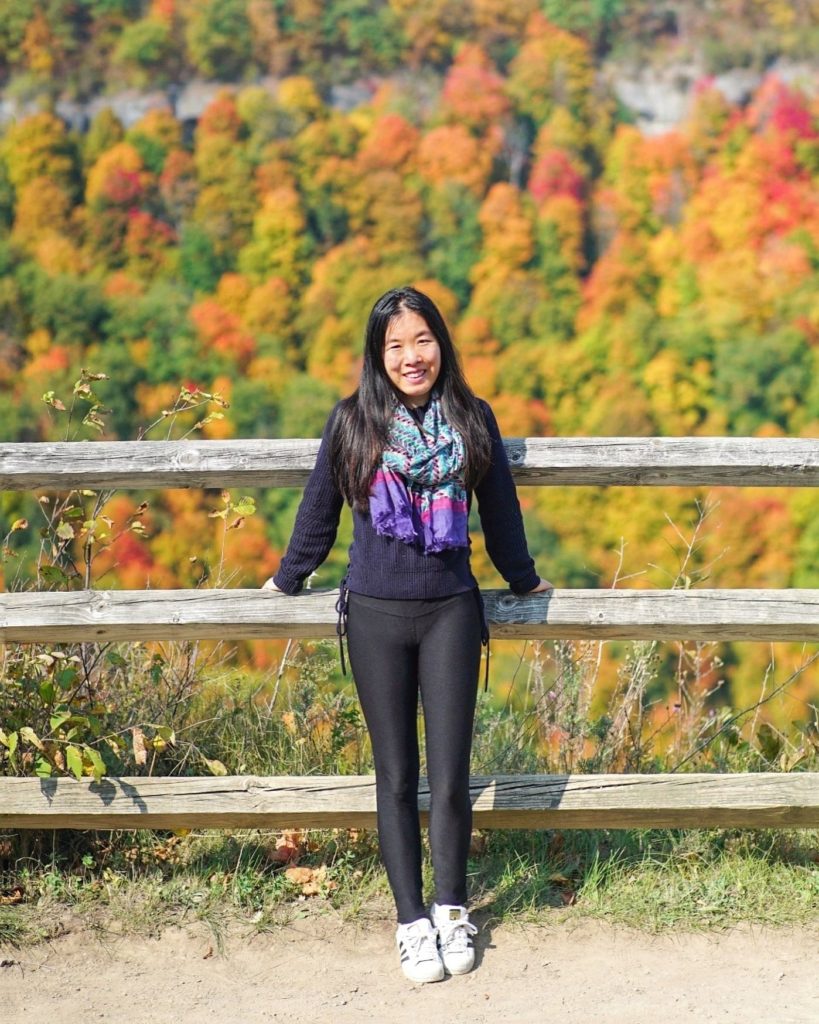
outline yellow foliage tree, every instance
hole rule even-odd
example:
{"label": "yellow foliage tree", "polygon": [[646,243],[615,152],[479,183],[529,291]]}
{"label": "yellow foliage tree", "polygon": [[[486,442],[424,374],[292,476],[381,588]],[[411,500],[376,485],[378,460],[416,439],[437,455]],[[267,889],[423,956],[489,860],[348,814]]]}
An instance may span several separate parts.
{"label": "yellow foliage tree", "polygon": [[281,277],[291,288],[296,286],[306,277],[310,246],[305,230],[306,223],[300,197],[294,189],[286,186],[275,190],[265,195],[261,208],[254,218],[252,239],[239,253],[238,262],[240,270],[257,283],[270,276]]}
{"label": "yellow foliage tree", "polygon": [[42,8],[36,8],[32,17],[26,27],[22,47],[29,70],[36,76],[40,78],[47,78],[53,74],[56,66],[62,57],[62,48],[58,39],[53,32]]}
{"label": "yellow foliage tree", "polygon": [[132,205],[140,201],[152,180],[152,175],[145,170],[142,158],[138,150],[132,144],[123,141],[103,152],[88,172],[85,191],[86,202],[89,206],[102,202],[113,205]]}
{"label": "yellow foliage tree", "polygon": [[470,5],[456,0],[388,0],[389,5],[403,27],[405,36],[408,41],[408,60],[411,67],[416,68],[425,63],[442,65],[449,55],[456,39],[467,34],[471,18]]}
{"label": "yellow foliage tree", "polygon": [[12,236],[17,243],[30,249],[45,237],[69,234],[71,199],[65,189],[52,179],[47,177],[37,177],[25,184],[19,189]]}
{"label": "yellow foliage tree", "polygon": [[517,109],[538,124],[545,122],[561,107],[566,109],[575,121],[583,125],[589,125],[593,119],[594,97],[594,69],[588,44],[580,38],[557,27],[539,12],[534,12],[527,22],[524,42],[510,63],[507,90]]}
{"label": "yellow foliage tree", "polygon": [[2,153],[6,162],[9,180],[15,189],[20,189],[27,183],[37,178],[48,178],[57,184],[70,189],[74,177],[75,161],[64,123],[52,113],[40,112],[15,123],[8,128],[2,141]]}
{"label": "yellow foliage tree", "polygon": [[462,184],[477,197],[484,196],[493,168],[493,161],[498,149],[498,139],[492,136],[485,139],[476,138],[465,125],[441,125],[426,133],[421,140],[418,151],[418,169],[421,177],[431,185],[436,186],[452,181]]}

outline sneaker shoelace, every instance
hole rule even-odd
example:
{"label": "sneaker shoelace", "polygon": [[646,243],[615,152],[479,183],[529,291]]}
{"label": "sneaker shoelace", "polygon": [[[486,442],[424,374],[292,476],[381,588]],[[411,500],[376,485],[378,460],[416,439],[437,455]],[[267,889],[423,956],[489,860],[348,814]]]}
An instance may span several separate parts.
{"label": "sneaker shoelace", "polygon": [[436,941],[436,934],[434,930],[424,930],[420,928],[407,929],[403,934],[402,939],[409,948],[414,959],[419,962],[439,959]]}
{"label": "sneaker shoelace", "polygon": [[442,923],[439,927],[440,942],[442,951],[459,952],[465,952],[470,946],[470,936],[477,934],[478,928],[467,919],[463,919],[458,921]]}

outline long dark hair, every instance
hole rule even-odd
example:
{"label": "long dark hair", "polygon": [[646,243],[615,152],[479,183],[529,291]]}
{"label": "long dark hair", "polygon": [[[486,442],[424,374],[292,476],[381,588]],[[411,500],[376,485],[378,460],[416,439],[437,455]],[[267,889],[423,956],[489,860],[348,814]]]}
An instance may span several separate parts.
{"label": "long dark hair", "polygon": [[384,345],[387,328],[392,318],[408,309],[422,316],[440,346],[441,362],[439,375],[433,387],[433,393],[439,396],[446,419],[463,436],[466,454],[464,471],[466,487],[472,489],[488,469],[491,459],[491,440],[479,402],[466,382],[457,353],[442,315],[428,296],[412,287],[406,286],[389,290],[376,301],[371,311],[366,328],[363,366],[357,390],[342,402],[334,424],[332,440],[333,469],[338,487],[349,504],[365,512],[368,507],[371,480],[388,440],[390,423],[396,398],[400,396],[387,375],[384,363]]}

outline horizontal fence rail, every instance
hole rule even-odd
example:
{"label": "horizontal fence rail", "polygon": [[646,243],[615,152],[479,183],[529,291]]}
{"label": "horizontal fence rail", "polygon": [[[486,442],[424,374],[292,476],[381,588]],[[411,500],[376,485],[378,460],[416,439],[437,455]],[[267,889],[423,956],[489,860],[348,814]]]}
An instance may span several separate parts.
{"label": "horizontal fence rail", "polygon": [[[561,438],[511,438],[504,441],[514,477],[520,485],[669,486],[819,486],[819,439],[694,437],[565,437]],[[302,439],[252,440],[13,443],[0,446],[0,490],[95,488],[198,488],[303,486],[315,462],[319,441]]]}
{"label": "horizontal fence rail", "polygon": [[[510,639],[729,640],[796,641],[819,640],[819,590],[555,590],[550,593],[518,597],[508,591],[492,590],[482,592],[493,637]],[[336,591],[309,591],[295,598],[259,589],[218,589],[210,590],[184,590],[29,592],[0,594],[0,641],[29,642],[46,637],[52,642],[166,639],[215,639],[324,638],[336,636]]]}
{"label": "horizontal fence rail", "polygon": [[[228,776],[220,777],[119,777],[100,780],[0,778],[0,828],[194,828],[373,827],[376,821],[375,782],[372,776]],[[742,775],[697,774],[661,775],[527,775],[492,777],[473,776],[470,782],[474,826],[484,828],[773,827],[819,827],[819,773],[761,773]],[[425,778],[418,789],[422,819],[426,823],[430,795]]]}

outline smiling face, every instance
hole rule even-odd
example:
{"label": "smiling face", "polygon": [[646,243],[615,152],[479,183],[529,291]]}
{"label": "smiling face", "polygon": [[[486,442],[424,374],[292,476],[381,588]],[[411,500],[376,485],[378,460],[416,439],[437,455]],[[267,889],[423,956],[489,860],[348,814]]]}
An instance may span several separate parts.
{"label": "smiling face", "polygon": [[386,373],[405,405],[412,408],[423,405],[439,376],[441,367],[441,353],[439,344],[424,318],[414,311],[403,309],[389,321],[385,335],[383,356]]}

